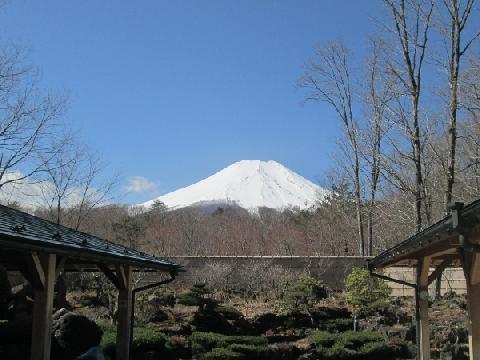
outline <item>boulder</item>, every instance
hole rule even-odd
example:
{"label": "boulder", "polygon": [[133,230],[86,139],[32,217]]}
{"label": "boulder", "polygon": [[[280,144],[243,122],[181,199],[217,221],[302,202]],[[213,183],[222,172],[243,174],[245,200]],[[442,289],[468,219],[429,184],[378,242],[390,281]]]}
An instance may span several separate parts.
{"label": "boulder", "polygon": [[53,335],[59,352],[63,353],[62,358],[69,359],[74,359],[79,356],[86,353],[91,349],[99,346],[103,333],[97,324],[93,321],[82,315],[63,309],[59,309],[53,316]]}

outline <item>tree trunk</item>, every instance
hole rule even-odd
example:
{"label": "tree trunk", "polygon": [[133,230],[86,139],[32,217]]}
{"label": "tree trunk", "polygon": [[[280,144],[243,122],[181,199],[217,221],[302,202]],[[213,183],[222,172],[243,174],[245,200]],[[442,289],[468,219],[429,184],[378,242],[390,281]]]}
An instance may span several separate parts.
{"label": "tree trunk", "polygon": [[356,147],[356,142],[353,142],[353,147],[355,159],[355,167],[354,171],[355,175],[355,197],[356,207],[357,227],[359,243],[360,252],[361,256],[365,256],[365,244],[363,224],[362,208],[361,195],[360,170],[360,164],[357,146]]}
{"label": "tree trunk", "polygon": [[[449,206],[452,201],[453,195],[453,188],[455,180],[455,161],[456,153],[457,131],[457,120],[458,100],[457,96],[458,92],[459,56],[459,47],[453,56],[452,63],[450,67],[451,69],[450,79],[449,83],[450,87],[449,112],[448,144],[447,172],[447,176],[445,196],[445,213],[449,214]],[[456,45],[458,48],[459,44]]]}
{"label": "tree trunk", "polygon": [[374,209],[370,208],[368,213],[367,220],[368,244],[368,256],[373,256],[373,210]]}
{"label": "tree trunk", "polygon": [[415,228],[416,232],[420,232],[422,228],[422,211],[421,213],[422,205],[423,177],[422,173],[421,152],[420,128],[419,124],[418,113],[419,96],[415,95],[412,100],[413,106],[412,112],[414,132],[413,145],[413,151],[415,166],[415,224]]}

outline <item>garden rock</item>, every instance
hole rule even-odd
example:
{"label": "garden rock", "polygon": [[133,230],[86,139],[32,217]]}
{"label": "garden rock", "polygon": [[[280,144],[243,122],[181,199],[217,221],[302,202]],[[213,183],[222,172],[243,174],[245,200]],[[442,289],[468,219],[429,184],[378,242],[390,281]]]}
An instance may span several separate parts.
{"label": "garden rock", "polygon": [[74,313],[64,309],[61,309],[53,315],[53,335],[60,351],[63,352],[65,358],[74,358],[89,351],[89,349],[97,347],[100,343],[103,332],[95,322],[82,315]]}

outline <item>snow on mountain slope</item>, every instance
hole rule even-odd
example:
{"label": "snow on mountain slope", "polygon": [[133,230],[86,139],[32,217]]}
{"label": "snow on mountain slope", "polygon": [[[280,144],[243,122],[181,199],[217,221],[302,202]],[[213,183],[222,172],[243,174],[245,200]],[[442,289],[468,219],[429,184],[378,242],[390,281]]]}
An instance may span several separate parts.
{"label": "snow on mountain slope", "polygon": [[247,209],[255,209],[261,207],[280,209],[292,207],[305,208],[309,207],[329,193],[328,191],[306,179],[275,161],[243,160],[233,164],[209,177],[194,184],[159,197],[143,204],[147,207],[151,206],[156,199],[165,203],[169,208],[180,208],[195,205],[218,203],[227,203],[234,204]]}

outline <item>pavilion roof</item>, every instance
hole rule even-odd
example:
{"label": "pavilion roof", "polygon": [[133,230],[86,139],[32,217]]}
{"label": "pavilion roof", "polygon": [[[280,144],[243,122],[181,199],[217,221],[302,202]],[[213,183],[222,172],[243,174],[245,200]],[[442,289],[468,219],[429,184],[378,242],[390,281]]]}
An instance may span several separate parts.
{"label": "pavilion roof", "polygon": [[[450,261],[450,266],[459,266],[460,256],[458,249],[466,244],[461,244],[460,234],[467,235],[472,232],[480,230],[480,199],[479,199],[465,206],[461,203],[456,203],[452,208],[452,214],[400,243],[388,249],[369,261],[368,266],[371,270],[383,268],[394,265],[408,265],[416,263],[418,259],[428,256],[432,258],[432,264],[443,262],[446,260]],[[471,246],[477,246],[476,243]]]}
{"label": "pavilion roof", "polygon": [[24,212],[6,206],[0,205],[0,256],[0,263],[7,263],[10,267],[14,267],[16,259],[13,255],[19,252],[47,252],[67,257],[70,264],[100,264],[113,265],[117,264],[133,266],[137,268],[152,269],[173,272],[177,272],[180,266],[166,259],[150,255],[100,238],[93,235],[62,226]]}

